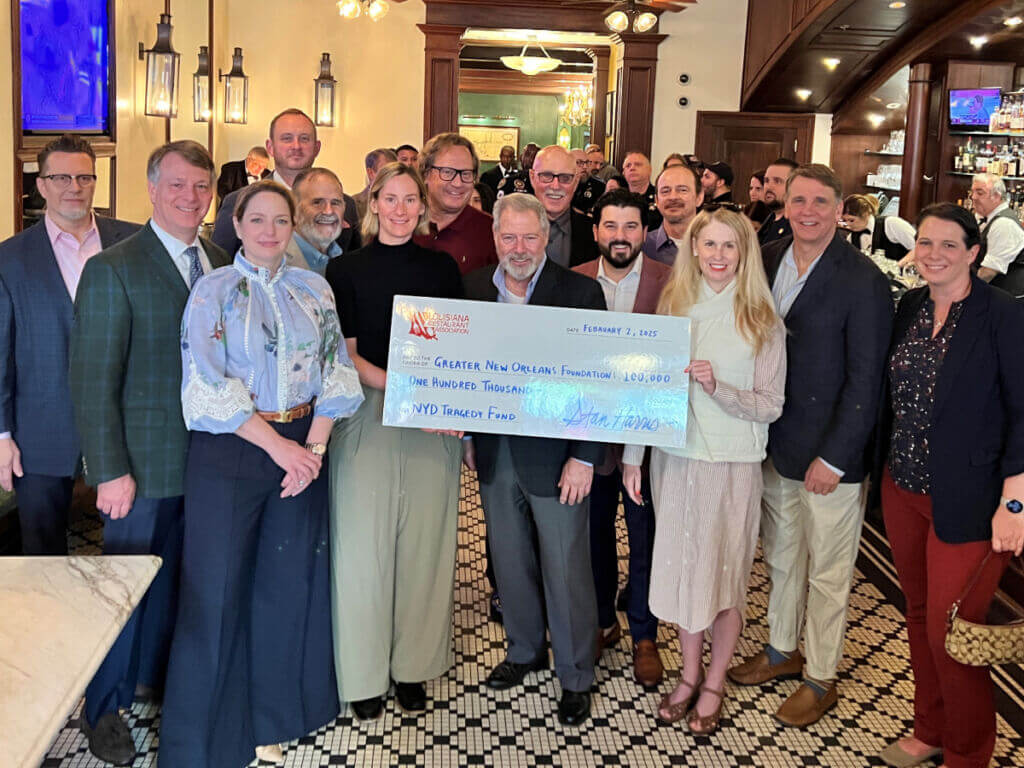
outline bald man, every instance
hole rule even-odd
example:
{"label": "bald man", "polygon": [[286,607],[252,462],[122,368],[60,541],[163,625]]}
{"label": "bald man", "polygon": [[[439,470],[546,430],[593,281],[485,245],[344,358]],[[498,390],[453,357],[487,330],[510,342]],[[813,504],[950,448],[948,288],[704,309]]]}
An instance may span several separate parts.
{"label": "bald man", "polygon": [[574,149],[570,152],[575,162],[577,173],[577,189],[572,201],[572,209],[589,216],[593,207],[597,200],[605,192],[605,183],[601,180],[590,175],[590,168],[586,152],[581,149]]}
{"label": "bald man", "polygon": [[572,209],[572,203],[579,181],[575,159],[567,150],[557,145],[549,145],[538,152],[530,171],[530,179],[534,192],[546,211],[550,224],[550,232],[546,253],[549,259],[563,267],[571,268],[596,258],[598,254],[594,240],[592,222],[589,217]]}

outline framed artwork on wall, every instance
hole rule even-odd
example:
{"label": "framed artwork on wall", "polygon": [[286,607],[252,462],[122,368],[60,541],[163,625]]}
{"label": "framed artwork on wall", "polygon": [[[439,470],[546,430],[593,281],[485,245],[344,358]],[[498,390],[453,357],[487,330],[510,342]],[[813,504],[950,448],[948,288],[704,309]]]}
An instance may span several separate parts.
{"label": "framed artwork on wall", "polygon": [[500,158],[501,147],[508,145],[515,147],[518,155],[520,127],[510,126],[482,125],[469,125],[459,123],[458,128],[459,134],[472,141],[481,162],[498,162]]}

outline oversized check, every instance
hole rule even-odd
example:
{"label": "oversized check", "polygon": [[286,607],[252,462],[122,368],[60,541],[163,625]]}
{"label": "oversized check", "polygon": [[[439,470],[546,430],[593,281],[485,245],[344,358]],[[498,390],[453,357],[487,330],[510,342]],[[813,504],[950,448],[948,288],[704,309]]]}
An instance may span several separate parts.
{"label": "oversized check", "polygon": [[685,318],[458,300],[395,296],[383,420],[384,425],[683,447],[688,407],[689,320]]}

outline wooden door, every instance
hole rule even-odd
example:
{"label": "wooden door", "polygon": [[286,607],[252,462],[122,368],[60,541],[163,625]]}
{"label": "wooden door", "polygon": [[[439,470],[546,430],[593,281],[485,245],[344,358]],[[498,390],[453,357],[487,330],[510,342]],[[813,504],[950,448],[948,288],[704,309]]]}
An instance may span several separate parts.
{"label": "wooden door", "polygon": [[768,164],[780,157],[789,157],[801,163],[810,162],[814,123],[814,116],[742,112],[724,112],[698,111],[696,131],[695,154],[706,163],[725,161],[734,171],[733,198],[739,203],[747,203],[749,179],[752,173],[766,168]]}

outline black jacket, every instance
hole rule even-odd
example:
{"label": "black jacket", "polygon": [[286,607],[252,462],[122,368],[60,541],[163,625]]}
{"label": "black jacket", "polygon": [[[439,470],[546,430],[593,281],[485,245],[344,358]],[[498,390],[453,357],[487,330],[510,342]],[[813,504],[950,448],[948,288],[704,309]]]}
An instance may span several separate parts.
{"label": "black jacket", "polygon": [[[991,519],[999,504],[1004,478],[1024,472],[1024,356],[1021,352],[1021,341],[1024,337],[1024,307],[1008,295],[972,275],[972,287],[942,363],[935,385],[928,439],[933,522],[938,539],[951,544],[991,539]],[[884,401],[875,456],[874,477],[877,482],[887,461],[894,420],[889,379],[886,375]],[[929,294],[926,287],[907,292],[898,305],[892,338],[893,345],[903,338]]]}
{"label": "black jacket", "polygon": [[[505,177],[502,173],[500,165],[495,165],[494,167],[480,175],[480,182],[485,184],[496,192],[500,183]],[[515,171],[510,171],[511,173]]]}
{"label": "black jacket", "polygon": [[[888,282],[880,270],[837,231],[784,319],[787,331],[787,374],[784,409],[781,417],[770,426],[768,451],[780,476],[802,481],[811,462],[818,456],[845,473],[841,482],[858,483],[866,476],[868,442],[875,429],[883,386],[884,368],[892,327],[893,306]],[[773,285],[792,237],[763,246],[763,256],[769,283]]]}
{"label": "black jacket", "polygon": [[[561,494],[558,485],[564,464],[571,457],[588,462],[596,467],[603,461],[604,445],[600,443],[549,438],[508,436],[509,444],[516,473],[528,492],[536,496],[551,497]],[[605,310],[606,304],[602,290],[596,281],[565,269],[547,259],[530,300],[529,305]],[[493,479],[497,458],[500,435],[478,433],[473,436],[476,452],[476,465],[480,482],[487,483]],[[497,301],[498,295],[493,279],[496,267],[488,266],[477,270],[464,277],[466,298],[481,301]],[[530,311],[526,306],[521,311]]]}
{"label": "black jacket", "polygon": [[[248,177],[244,160],[228,162],[222,165],[220,175],[217,181],[217,198],[222,202],[227,195],[236,190],[248,185]],[[269,169],[264,169],[260,179],[271,177],[273,172]]]}
{"label": "black jacket", "polygon": [[599,255],[593,232],[594,223],[591,217],[572,209],[570,221],[571,239],[569,269],[596,259]]}

